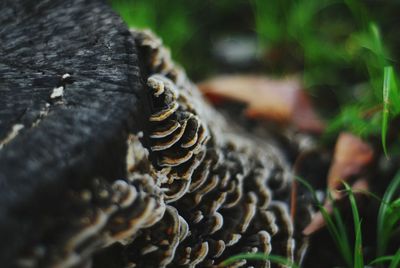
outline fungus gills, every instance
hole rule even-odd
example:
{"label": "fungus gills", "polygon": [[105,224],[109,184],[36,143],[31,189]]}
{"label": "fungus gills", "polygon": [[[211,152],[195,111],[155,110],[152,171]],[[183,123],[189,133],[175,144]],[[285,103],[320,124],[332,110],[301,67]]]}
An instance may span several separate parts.
{"label": "fungus gills", "polygon": [[[282,256],[289,259],[298,261],[304,252],[296,251],[295,244],[304,244],[305,240],[301,238],[295,241],[293,224],[290,218],[288,205],[290,184],[292,179],[288,164],[281,152],[269,144],[249,135],[226,121],[220,114],[205,102],[195,85],[186,76],[183,70],[171,60],[169,51],[163,46],[161,40],[149,31],[131,30],[142,56],[142,63],[146,69],[148,97],[150,101],[150,111],[148,124],[144,131],[143,144],[148,149],[151,162],[150,172],[162,191],[167,210],[160,222],[145,230],[129,244],[124,252],[126,262],[137,267],[193,267],[197,266],[206,267],[217,265],[226,258],[238,253],[257,252]],[[267,267],[274,266],[268,261],[243,261],[237,263],[237,267]]]}
{"label": "fungus gills", "polygon": [[[95,252],[103,249],[99,254],[107,254],[108,250],[118,244],[119,252],[116,267],[214,267],[227,258],[238,253],[255,252],[278,255],[291,260],[299,261],[306,247],[304,237],[294,235],[296,231],[289,214],[289,188],[293,177],[282,153],[267,141],[258,139],[229,122],[205,101],[196,87],[186,76],[183,70],[172,62],[169,51],[163,46],[161,40],[148,31],[131,30],[139,50],[146,87],[146,98],[150,107],[148,116],[141,135],[130,134],[127,143],[127,178],[111,182],[98,178],[87,189],[71,192],[69,201],[81,210],[80,216],[64,229],[54,230],[59,233],[58,239],[37,246],[21,256],[18,262],[20,267],[91,267],[91,260]],[[236,263],[234,267],[270,267],[275,265],[267,261],[244,260]],[[43,247],[45,251],[35,250]]]}

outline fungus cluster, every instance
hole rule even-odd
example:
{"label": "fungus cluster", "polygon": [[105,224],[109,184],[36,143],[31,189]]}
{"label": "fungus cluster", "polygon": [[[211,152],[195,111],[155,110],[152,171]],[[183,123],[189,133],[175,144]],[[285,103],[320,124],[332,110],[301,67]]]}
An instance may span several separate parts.
{"label": "fungus cluster", "polygon": [[44,239],[26,252],[17,261],[17,267],[85,267],[84,265],[91,267],[92,254],[97,250],[117,242],[124,244],[129,242],[139,229],[148,227],[153,225],[163,217],[165,210],[165,206],[158,188],[154,184],[152,179],[145,175],[132,174],[127,180],[117,180],[111,184],[103,179],[96,179],[88,186],[79,190],[72,190],[68,192],[66,198],[72,211],[79,215],[63,215],[59,218],[52,219],[54,230],[48,230],[51,238]]}
{"label": "fungus cluster", "polygon": [[[91,184],[69,192],[66,198],[74,214],[70,223],[66,224],[64,218],[55,221],[54,229],[47,232],[57,234],[48,240],[39,242],[18,260],[19,267],[91,267],[94,253],[107,255],[111,249],[118,245],[117,261],[113,262],[114,267],[214,267],[230,256],[241,253],[253,252],[277,255],[291,260],[300,261],[306,247],[305,239],[297,235],[288,207],[292,175],[282,153],[271,144],[247,133],[239,127],[229,122],[218,112],[206,103],[194,84],[187,78],[183,70],[173,63],[168,50],[162,46],[161,40],[148,31],[131,30],[139,49],[146,89],[144,99],[148,121],[144,123],[142,135],[129,135],[127,155],[127,178],[111,182],[101,178],[92,180]],[[275,267],[268,261],[249,261],[243,260],[235,263],[233,267]]]}
{"label": "fungus cluster", "polygon": [[[150,104],[148,124],[144,131],[143,143],[149,152],[149,157],[152,163],[152,176],[162,190],[168,211],[160,222],[142,232],[129,246],[125,256],[129,265],[139,267],[211,267],[218,264],[226,258],[238,253],[253,252],[278,255],[293,260],[299,260],[304,250],[295,250],[295,243],[301,244],[305,241],[294,241],[294,228],[288,209],[289,187],[292,179],[283,155],[270,144],[242,132],[241,128],[229,125],[222,116],[205,102],[197,89],[186,77],[185,73],[172,62],[168,50],[162,46],[162,42],[150,32],[131,30],[143,56],[143,63],[146,69],[148,97]],[[272,264],[268,261],[240,261],[235,266],[254,267],[268,267]]]}

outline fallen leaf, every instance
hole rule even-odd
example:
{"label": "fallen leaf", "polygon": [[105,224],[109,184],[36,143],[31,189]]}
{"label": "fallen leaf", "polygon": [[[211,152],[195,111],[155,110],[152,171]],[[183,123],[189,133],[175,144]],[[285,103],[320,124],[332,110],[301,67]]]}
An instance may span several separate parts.
{"label": "fallen leaf", "polygon": [[347,181],[351,177],[358,176],[364,171],[366,167],[372,163],[373,157],[374,155],[372,147],[366,143],[360,138],[350,133],[343,132],[339,136],[335,146],[333,161],[329,170],[327,179],[328,189],[331,190],[334,198],[337,193],[335,190],[342,188],[342,181]]}
{"label": "fallen leaf", "polygon": [[[348,182],[351,177],[361,177],[365,170],[372,162],[374,155],[372,147],[366,143],[360,138],[350,133],[343,132],[339,136],[335,146],[333,160],[327,176],[328,189],[332,197],[333,201],[341,199],[343,196],[343,192],[337,191],[343,187],[342,181]],[[325,226],[325,221],[321,212],[317,212],[314,216],[309,225],[303,230],[303,234],[310,235]],[[359,191],[368,190],[368,181],[364,178],[358,178],[352,185],[352,191]],[[333,205],[331,201],[327,200],[324,205],[324,207],[329,214],[331,214]]]}
{"label": "fallen leaf", "polygon": [[278,80],[260,76],[235,75],[233,76],[222,76],[203,82],[198,85],[200,89],[211,102],[217,105],[226,100],[233,100],[245,103],[247,106],[245,113],[249,118],[259,118],[273,121],[280,124],[291,124],[295,126],[300,130],[320,133],[325,126],[315,112],[308,97],[303,89],[300,80],[294,77]]}

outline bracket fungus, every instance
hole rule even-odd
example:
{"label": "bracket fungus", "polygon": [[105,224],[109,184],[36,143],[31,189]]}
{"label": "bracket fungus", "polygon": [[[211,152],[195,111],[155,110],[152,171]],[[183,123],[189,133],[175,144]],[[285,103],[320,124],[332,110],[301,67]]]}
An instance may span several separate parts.
{"label": "bracket fungus", "polygon": [[[161,40],[149,31],[131,30],[140,54],[146,83],[145,99],[148,115],[140,135],[129,134],[127,145],[127,178],[117,180],[111,183],[103,179],[95,179],[85,188],[69,192],[67,199],[72,209],[80,211],[79,216],[74,216],[73,223],[58,222],[48,233],[60,233],[50,239],[44,239],[22,254],[18,261],[19,267],[103,267],[98,260],[102,255],[112,259],[111,251],[118,245],[117,260],[111,260],[113,267],[214,267],[230,256],[240,253],[260,253],[278,255],[293,261],[300,261],[306,248],[306,239],[294,226],[289,211],[290,186],[293,176],[282,152],[272,144],[246,132],[239,126],[231,123],[205,101],[196,87],[186,76],[183,70],[171,60],[169,52],[162,44]],[[235,263],[234,267],[275,267],[270,261],[243,260]],[[309,213],[309,204],[302,204],[304,213]]]}
{"label": "bracket fungus", "polygon": [[[229,120],[207,103],[197,88],[187,77],[183,69],[171,60],[170,52],[154,34],[145,30],[127,30],[120,19],[100,1],[75,0],[71,2],[60,1],[47,1],[26,9],[10,7],[3,22],[10,24],[2,36],[10,44],[10,52],[0,54],[3,58],[12,52],[22,60],[26,57],[32,61],[22,65],[33,67],[24,71],[27,75],[18,75],[16,83],[5,83],[4,97],[0,102],[15,105],[22,113],[15,115],[16,120],[0,121],[5,127],[0,133],[0,157],[0,190],[9,194],[0,198],[1,204],[10,205],[0,209],[0,219],[6,219],[0,234],[5,237],[10,229],[14,231],[1,244],[0,260],[3,267],[117,268],[148,267],[215,267],[232,255],[251,252],[278,255],[297,262],[301,261],[308,240],[300,232],[308,224],[307,220],[294,223],[289,213],[290,189],[293,178],[290,165],[283,152],[270,141],[247,131],[238,124]],[[42,21],[35,29],[35,39],[30,38],[32,20],[20,26],[21,20],[13,21],[16,11],[31,19],[33,13]],[[280,267],[267,260],[241,260],[232,267]],[[310,203],[299,203],[304,219],[309,219]],[[18,104],[8,87],[25,92]],[[69,54],[64,53],[67,38],[77,42]],[[17,49],[28,47],[31,43],[36,45],[29,54]],[[14,29],[22,26],[21,38],[14,38]],[[51,50],[42,43],[42,35],[47,38]],[[9,59],[2,68],[15,68]],[[50,30],[53,24],[68,30]],[[61,77],[62,83],[70,83],[68,90],[58,83]],[[58,63],[76,67],[73,72]],[[81,32],[88,27],[92,30],[82,37]],[[36,85],[40,88],[31,94],[29,90]],[[49,70],[48,74],[36,72],[36,67],[40,70]],[[56,15],[37,12],[36,8]],[[13,48],[15,42],[27,42]],[[13,114],[0,112],[4,118]],[[44,57],[49,50],[52,56]],[[12,122],[14,127],[9,128],[8,122]]]}
{"label": "bracket fungus", "polygon": [[48,236],[52,233],[58,234],[50,239],[44,239],[22,255],[17,261],[17,267],[77,267],[91,263],[91,256],[95,250],[118,242],[124,244],[129,242],[139,229],[149,227],[159,221],[163,216],[166,208],[158,189],[154,184],[151,177],[141,174],[131,174],[128,180],[116,180],[112,185],[101,179],[95,179],[91,185],[78,191],[70,191],[67,198],[71,210],[80,211],[80,216],[76,216],[70,223],[61,219],[52,219],[56,222],[54,230],[50,230]]}
{"label": "bracket fungus", "polygon": [[[271,144],[243,131],[239,126],[233,126],[220,114],[205,101],[194,84],[187,78],[183,70],[173,62],[167,49],[162,46],[161,40],[149,31],[130,30],[143,56],[142,62],[147,73],[147,97],[150,103],[148,119],[141,141],[148,151],[149,169],[155,182],[161,189],[167,208],[163,218],[153,226],[140,232],[124,251],[124,259],[128,267],[209,267],[216,266],[228,257],[238,253],[253,252],[278,255],[298,262],[304,252],[306,239],[300,235],[294,236],[294,226],[290,217],[288,205],[290,184],[292,179],[288,164],[280,151]],[[269,267],[274,265],[267,261],[243,261],[236,263],[236,267]]]}

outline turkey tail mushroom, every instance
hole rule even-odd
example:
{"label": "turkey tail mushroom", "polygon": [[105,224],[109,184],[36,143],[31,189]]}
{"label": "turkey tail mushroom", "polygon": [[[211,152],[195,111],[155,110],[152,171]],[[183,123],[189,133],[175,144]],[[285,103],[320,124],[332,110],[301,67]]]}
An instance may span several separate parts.
{"label": "turkey tail mushroom", "polygon": [[161,185],[162,187],[168,189],[165,198],[166,202],[172,202],[177,200],[181,197],[189,190],[190,184],[190,178],[203,159],[207,143],[209,136],[206,128],[200,120],[194,110],[185,109],[185,104],[186,98],[181,98],[180,93],[176,85],[170,79],[159,74],[152,74],[147,81],[147,85],[150,91],[152,103],[152,113],[149,118],[150,130],[148,134],[149,139],[151,156],[156,167],[160,169],[168,168],[168,174],[169,180]]}
{"label": "turkey tail mushroom", "polygon": [[[281,152],[270,144],[246,133],[237,126],[229,125],[223,117],[205,102],[195,86],[187,78],[184,72],[172,62],[169,52],[162,45],[161,40],[148,31],[131,30],[141,51],[146,55],[143,60],[147,75],[148,96],[150,101],[150,111],[148,124],[145,129],[143,141],[153,165],[153,176],[163,192],[165,201],[168,205],[166,214],[160,222],[147,229],[129,245],[126,255],[127,260],[134,259],[138,267],[163,267],[167,265],[171,267],[209,267],[217,265],[226,258],[238,253],[255,252],[280,255],[290,260],[294,260],[295,252],[294,229],[288,210],[289,190],[292,176]],[[235,263],[235,267],[271,267],[270,261],[242,261]],[[144,253],[158,255],[153,258],[140,258]],[[160,247],[161,240],[166,241],[164,247]],[[149,238],[153,234],[161,234],[157,237]]]}
{"label": "turkey tail mushroom", "polygon": [[97,179],[85,189],[68,193],[71,206],[76,206],[75,211],[82,211],[79,217],[75,217],[71,225],[61,218],[56,226],[58,230],[49,230],[58,234],[57,238],[53,241],[38,242],[35,247],[27,250],[17,261],[19,267],[74,267],[90,257],[94,251],[117,242],[128,243],[137,231],[157,223],[164,213],[165,207],[161,196],[154,184],[152,178],[146,175],[135,174],[127,180],[117,180],[111,184],[103,179]]}
{"label": "turkey tail mushroom", "polygon": [[[300,256],[295,242],[302,243],[301,238],[295,241],[296,233],[288,208],[292,178],[289,165],[282,152],[269,142],[247,132],[233,122],[229,122],[205,101],[196,87],[186,76],[183,70],[172,61],[168,50],[162,46],[161,40],[149,31],[130,30],[139,51],[141,74],[144,85],[143,112],[146,119],[139,134],[128,133],[126,159],[126,178],[116,180],[101,178],[93,180],[85,187],[70,191],[66,199],[71,211],[75,211],[72,224],[66,224],[62,216],[48,233],[58,233],[50,239],[37,242],[35,247],[28,248],[19,261],[19,267],[80,267],[85,264],[89,265],[94,252],[101,251],[94,259],[112,250],[117,249],[118,267],[214,267],[230,256],[241,253],[259,253],[279,255],[290,260],[298,261],[295,256]],[[233,267],[273,267],[270,261],[237,261]],[[307,208],[309,204],[298,204]]]}

